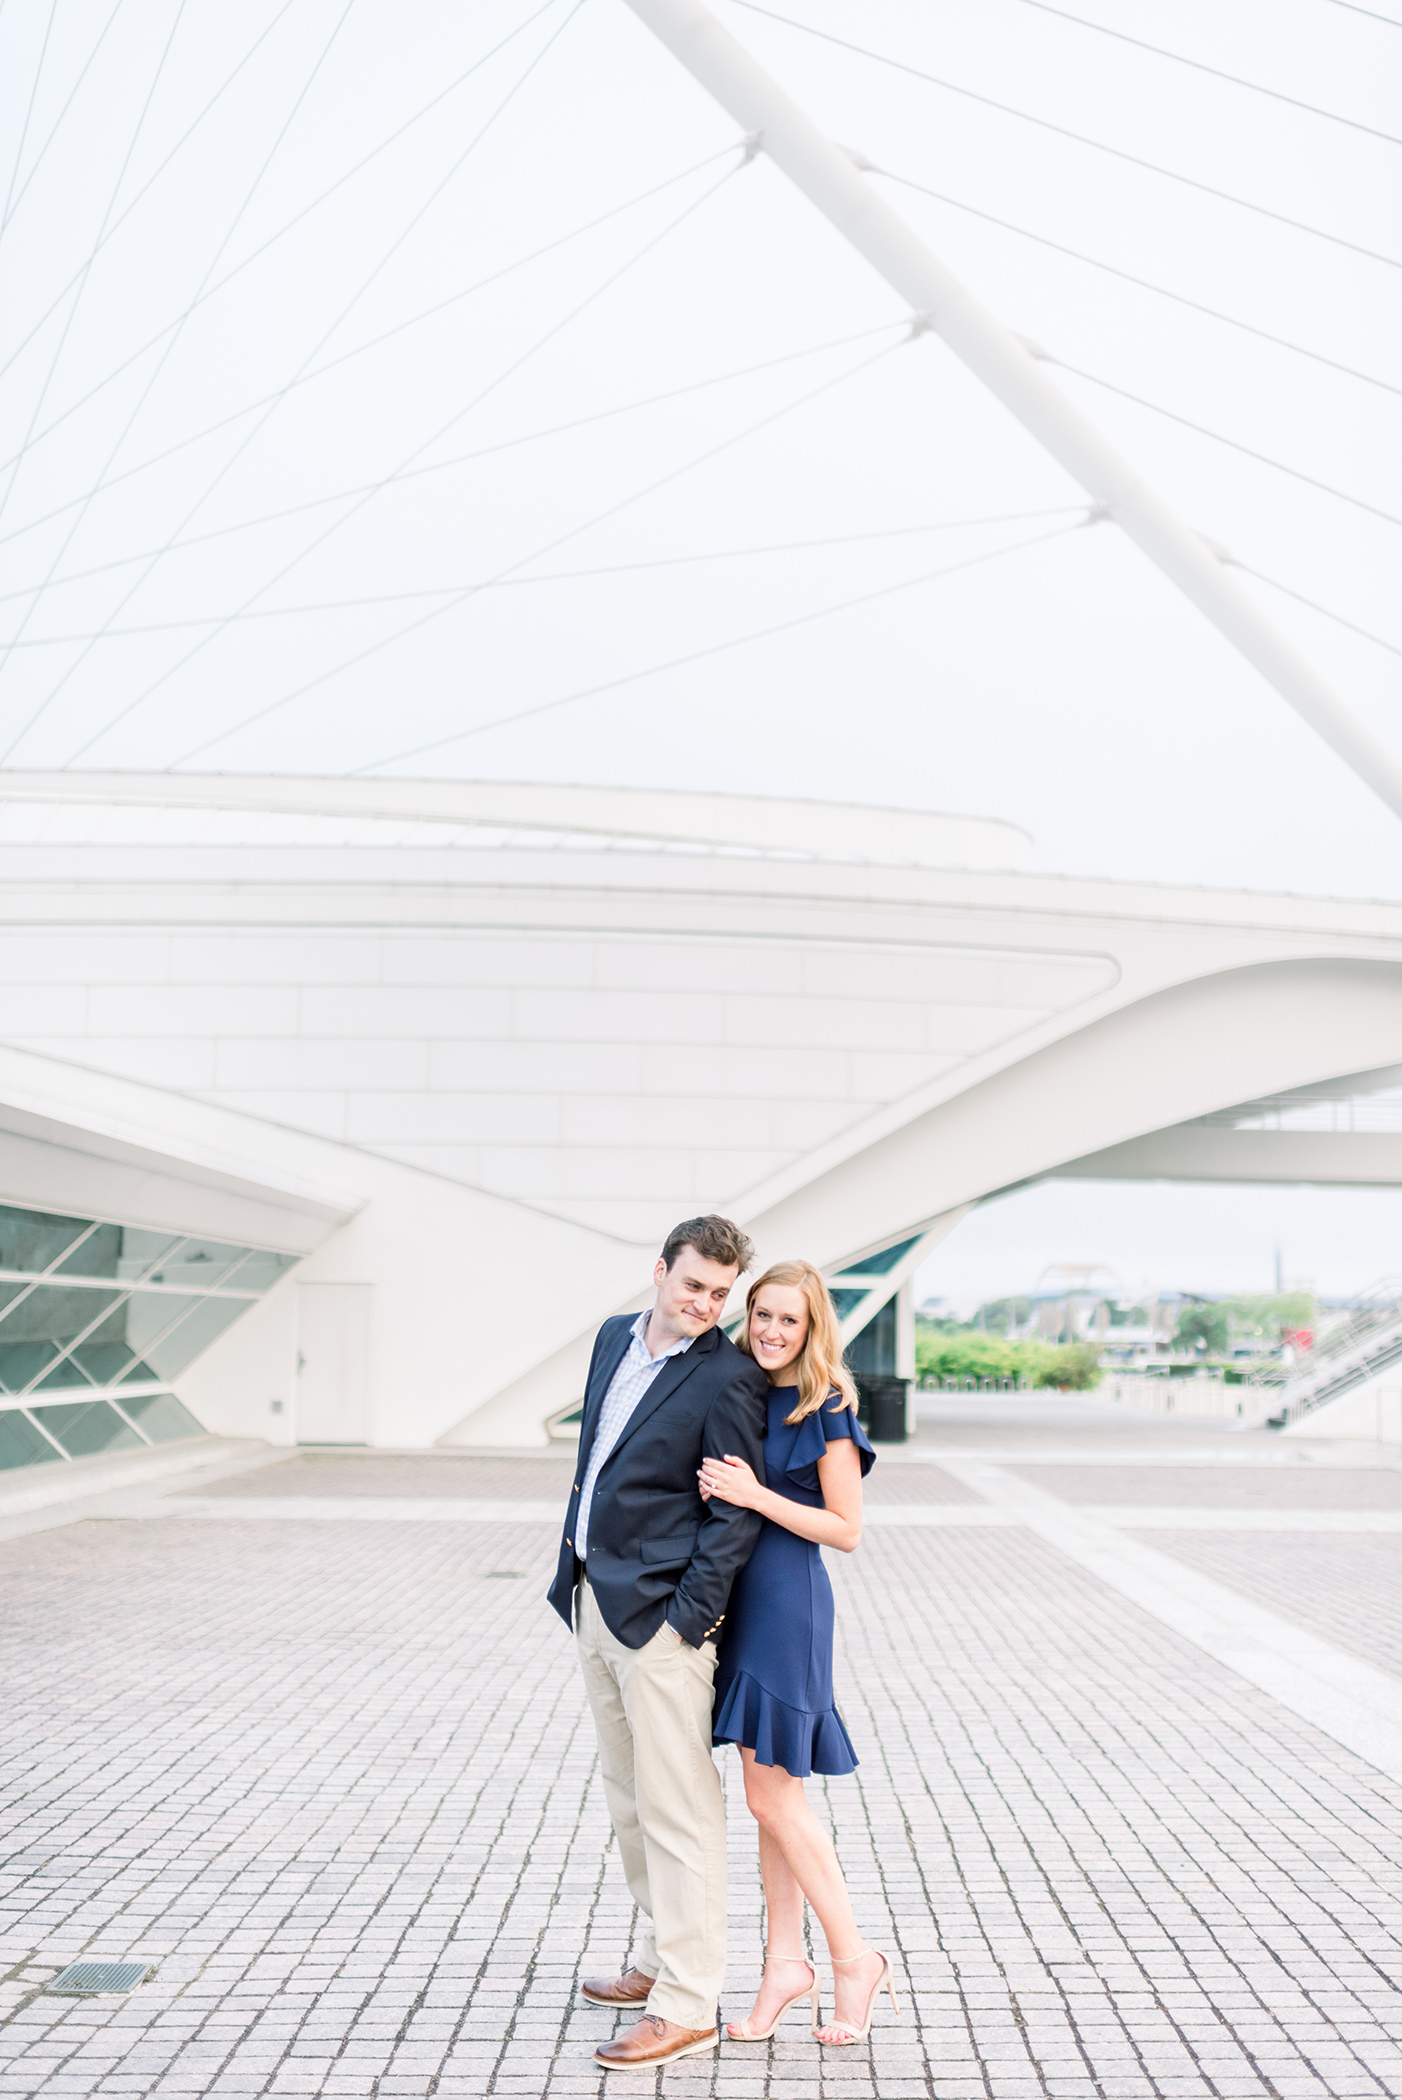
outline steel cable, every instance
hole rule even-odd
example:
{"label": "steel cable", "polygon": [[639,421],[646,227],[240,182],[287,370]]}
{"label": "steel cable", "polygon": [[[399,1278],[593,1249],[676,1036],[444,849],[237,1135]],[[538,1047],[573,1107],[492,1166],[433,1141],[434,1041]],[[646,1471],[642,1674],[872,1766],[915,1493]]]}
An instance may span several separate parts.
{"label": "steel cable", "polygon": [[[398,334],[431,319],[455,305],[660,194],[734,152],[734,146],[725,147],[534,250],[322,364],[304,371],[271,393],[259,397],[104,481],[101,493],[115,488],[137,475],[161,466],[183,451],[265,407],[383,345]],[[87,499],[82,494],[28,521],[18,532],[0,537],[0,544],[47,524]],[[108,383],[106,379],[39,433],[34,442],[40,442],[86,404]],[[193,308],[174,326],[181,327]],[[140,354],[154,345],[148,341]],[[10,462],[0,460],[0,471]]]}
{"label": "steel cable", "polygon": [[413,759],[501,727],[511,727],[567,706],[604,695],[653,676],[680,669],[735,648],[782,634],[817,621],[869,605],[916,587],[1082,530],[1080,523],[1063,526],[998,549],[868,592],[618,677],[470,727],[353,769],[347,777],[352,778]]}
{"label": "steel cable", "polygon": [[1392,268],[1402,269],[1402,259],[1387,255],[1214,186],[1008,104],[778,12],[753,0],[730,0],[732,4],[924,82],[1107,155],[1125,163],[1197,191]]}
{"label": "steel cable", "polygon": [[[688,206],[556,324],[549,329],[423,442],[391,473],[369,487],[353,504],[261,585],[225,622],[193,647],[79,748],[66,763],[72,765],[214,640],[220,632],[360,512],[367,502],[397,481],[409,467],[533,357],[724,186],[737,170],[731,170]],[[584,0],[579,0],[567,20],[573,20]],[[0,764],[10,754],[0,755]]]}
{"label": "steel cable", "polygon": [[1282,337],[1090,255],[874,163],[867,171],[945,204],[1149,292],[1357,380],[1402,397],[1402,387]]}
{"label": "steel cable", "polygon": [[[584,429],[599,422],[677,400],[712,387],[771,371],[784,365],[899,329],[909,329],[908,321],[886,323],[673,388],[644,396],[558,424],[550,425],[440,460],[404,469],[395,476],[396,485],[453,469],[522,446]],[[189,536],[180,542],[182,550],[273,523],[380,489],[385,481],[381,476],[369,482],[353,485]],[[54,579],[54,589],[147,559],[156,550],[144,549]],[[32,524],[0,537],[0,546],[8,545],[33,528]],[[0,594],[0,603],[26,596],[33,585]],[[62,515],[63,507],[38,522]]]}
{"label": "steel cable", "polygon": [[107,241],[112,238],[160,178],[274,30],[295,5],[297,0],[283,0],[283,5],[259,35],[132,199],[107,230],[86,263],[66,282],[0,368],[0,378],[4,377],[78,282]]}
{"label": "steel cable", "polygon": [[[433,109],[555,5],[557,0],[543,0],[543,4],[427,103],[393,133],[303,207],[213,285],[204,290],[183,309],[93,385],[87,393],[77,398],[35,437],[39,443],[87,405],[172,332],[181,329],[197,309],[231,285],[235,279],[317,209],[381,153],[405,135]],[[239,413],[254,413],[270,396],[251,403]],[[170,457],[179,445],[155,457],[153,464]],[[208,435],[224,426],[216,423],[198,436]],[[722,157],[720,153],[706,157],[710,160]],[[10,462],[0,460],[0,470]],[[8,369],[0,367],[0,377]]]}
{"label": "steel cable", "polygon": [[[304,367],[320,352],[437,197],[525,85],[580,10],[584,0],[575,0],[575,4],[462,152],[417,214],[397,236],[347,304],[304,359]],[[257,425],[243,439],[172,533],[163,547],[154,554],[147,569],[127,593],[121,603],[126,605],[163,558],[180,544],[179,535],[208,500],[236,462],[261,433],[291,388],[284,388],[268,407]],[[18,746],[42,716],[76,665],[45,698],[0,754],[0,765],[7,763]],[[203,639],[122,712],[121,720],[216,637],[218,629]],[[255,594],[255,599],[347,520],[342,518],[328,527],[324,533]]]}
{"label": "steel cable", "polygon": [[900,345],[892,345],[829,379],[813,389],[683,463],[498,571],[493,577],[467,587],[446,604],[434,608],[272,702],[174,760],[168,770],[183,765],[296,700],[447,613],[529,565],[612,518],[822,396],[836,386],[877,364]]}
{"label": "steel cable", "polygon": [[[111,469],[180,340],[184,328],[198,300],[198,295],[164,348],[153,372],[149,375],[112,448],[95,484],[83,501],[20,622],[19,635],[23,634],[43,595],[106,482]],[[249,186],[205,274],[202,285],[211,277],[313,86],[356,1],[347,0],[259,170]],[[46,709],[85,660],[86,649],[71,664],[43,702]],[[0,678],[5,673],[14,638],[0,644]],[[145,580],[139,577],[108,619],[116,617]]]}
{"label": "steel cable", "polygon": [[1046,0],[1020,0],[1023,5],[1075,25],[1296,109],[1397,146],[1402,146],[1402,137],[1387,133],[1353,118],[1304,101],[1258,82],[1235,75],[1197,59],[1153,44],[1107,24],[1081,17]]}
{"label": "steel cable", "polygon": [[115,0],[115,4],[81,68],[48,134],[30,166],[23,183],[16,192],[14,186],[23,152],[24,132],[3,213],[0,217],[0,243],[4,237],[81,87],[125,1]]}

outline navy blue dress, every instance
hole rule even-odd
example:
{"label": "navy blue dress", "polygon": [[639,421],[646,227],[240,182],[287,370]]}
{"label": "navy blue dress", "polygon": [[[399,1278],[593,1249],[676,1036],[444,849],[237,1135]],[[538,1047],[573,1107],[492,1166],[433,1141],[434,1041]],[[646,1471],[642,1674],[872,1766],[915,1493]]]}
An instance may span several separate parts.
{"label": "navy blue dress", "polygon": [[[818,1545],[766,1519],[753,1553],[734,1583],[722,1633],[715,1683],[714,1743],[733,1742],[753,1749],[759,1764],[779,1766],[794,1776],[849,1774],[859,1762],[833,1700],[834,1601],[830,1581]],[[876,1456],[852,1409],[824,1406],[791,1426],[784,1419],[798,1401],[797,1387],[771,1389],[764,1452],[766,1484],[772,1491],[812,1508],[824,1507],[816,1464],[831,1439],[850,1438],[857,1446],[864,1478]]]}

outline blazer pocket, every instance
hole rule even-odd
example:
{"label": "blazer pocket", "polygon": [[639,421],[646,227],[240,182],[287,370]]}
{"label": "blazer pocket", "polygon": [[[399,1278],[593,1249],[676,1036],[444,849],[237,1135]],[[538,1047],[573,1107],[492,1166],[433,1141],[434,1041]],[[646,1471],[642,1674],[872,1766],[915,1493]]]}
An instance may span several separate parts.
{"label": "blazer pocket", "polygon": [[695,1551],[697,1530],[693,1528],[685,1532],[660,1538],[645,1536],[639,1542],[640,1557],[643,1561],[656,1562],[683,1562],[689,1560]]}

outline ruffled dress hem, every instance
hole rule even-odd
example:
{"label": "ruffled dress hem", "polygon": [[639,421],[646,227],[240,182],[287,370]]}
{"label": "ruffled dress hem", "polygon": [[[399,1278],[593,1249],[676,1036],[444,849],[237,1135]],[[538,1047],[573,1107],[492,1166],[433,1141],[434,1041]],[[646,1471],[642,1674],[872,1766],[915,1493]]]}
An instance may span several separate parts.
{"label": "ruffled dress hem", "polygon": [[845,1775],[855,1770],[859,1762],[845,1726],[835,1708],[815,1713],[784,1704],[747,1673],[738,1672],[728,1684],[713,1722],[713,1744],[735,1743],[753,1749],[758,1764],[781,1767],[793,1776],[804,1778],[814,1773],[827,1776]]}

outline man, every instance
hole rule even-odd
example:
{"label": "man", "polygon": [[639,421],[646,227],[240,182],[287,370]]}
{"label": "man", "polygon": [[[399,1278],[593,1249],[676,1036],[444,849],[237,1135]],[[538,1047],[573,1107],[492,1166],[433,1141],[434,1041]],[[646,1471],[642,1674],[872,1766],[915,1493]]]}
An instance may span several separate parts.
{"label": "man", "polygon": [[649,1926],[634,1967],[620,1977],[585,1980],[582,1992],[593,2003],[644,2012],[637,2024],[595,2053],[607,2068],[650,2068],[715,2048],[726,1939],[725,1818],[720,1778],[710,1751],[716,1637],[736,1574],[752,1552],[762,1522],[757,1514],[698,1494],[697,1473],[703,1457],[741,1456],[762,1476],[768,1389],[764,1374],[716,1328],[731,1288],[752,1257],[751,1243],[728,1219],[705,1215],[674,1227],[655,1266],[656,1303],[647,1311],[606,1320],[596,1341],[587,1381],[576,1476],[550,1600],[568,1625],[573,1611],[579,1657],[598,1735],[606,1797],[629,1889]]}

